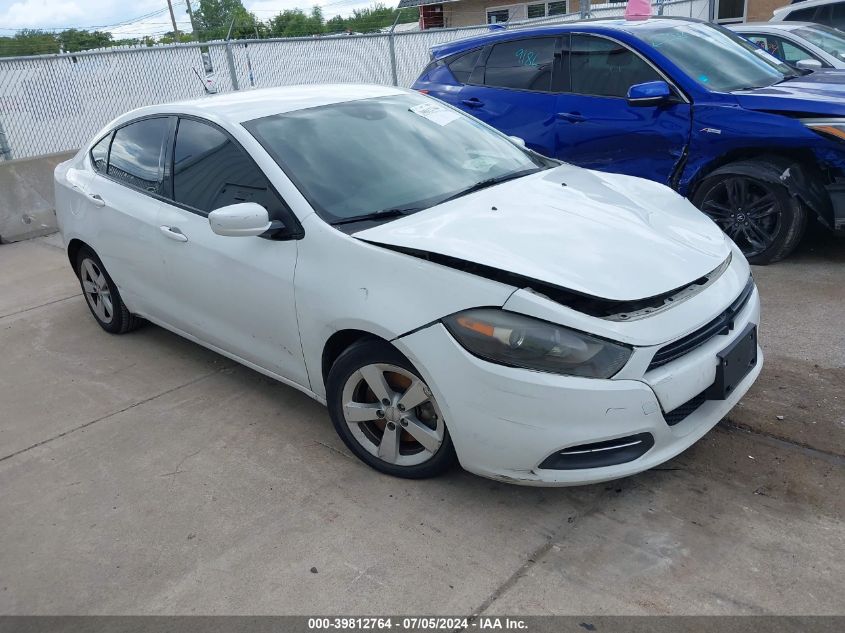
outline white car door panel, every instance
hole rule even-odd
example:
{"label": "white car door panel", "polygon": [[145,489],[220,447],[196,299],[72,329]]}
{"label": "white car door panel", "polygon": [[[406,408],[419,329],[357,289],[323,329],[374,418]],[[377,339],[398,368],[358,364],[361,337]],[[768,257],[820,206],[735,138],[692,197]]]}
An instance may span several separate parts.
{"label": "white car door panel", "polygon": [[173,204],[163,203],[156,232],[157,249],[166,272],[168,298],[163,303],[164,321],[199,339],[303,386],[309,385],[299,337],[293,285],[297,254],[297,240],[274,240],[257,237],[225,237],[213,233],[206,215],[212,210],[241,202],[256,202],[266,207],[272,219],[282,219],[283,204],[261,171],[236,142],[219,128],[200,120],[184,118],[179,121],[173,155]]}
{"label": "white car door panel", "polygon": [[308,385],[299,337],[294,298],[293,284],[297,253],[297,241],[276,241],[255,237],[223,237],[213,233],[206,217],[171,205],[163,205],[160,228],[157,232],[158,247],[168,278],[166,287],[170,295],[164,303],[165,321],[197,338],[304,386]]}

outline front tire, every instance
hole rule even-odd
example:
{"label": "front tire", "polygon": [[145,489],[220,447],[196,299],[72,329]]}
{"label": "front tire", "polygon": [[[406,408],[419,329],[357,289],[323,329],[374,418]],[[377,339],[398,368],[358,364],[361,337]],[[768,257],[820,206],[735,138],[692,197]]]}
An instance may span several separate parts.
{"label": "front tire", "polygon": [[327,379],[327,402],[331,418],[338,435],[357,457],[375,469],[394,476],[413,479],[433,477],[449,469],[456,461],[455,451],[442,414],[432,393],[410,362],[390,344],[376,339],[365,339],[349,347],[333,364]]}
{"label": "front tire", "polygon": [[792,196],[784,186],[752,176],[747,173],[754,168],[775,168],[766,162],[741,161],[722,167],[703,179],[696,191],[692,201],[697,207],[711,218],[737,245],[751,264],[768,264],[778,261],[791,253],[801,240],[807,221],[807,211],[798,199]]}
{"label": "front tire", "polygon": [[76,271],[88,306],[97,323],[107,332],[115,334],[123,334],[135,329],[141,324],[140,318],[130,313],[121,298],[119,291],[100,260],[92,250],[84,247],[78,251],[76,263]]}

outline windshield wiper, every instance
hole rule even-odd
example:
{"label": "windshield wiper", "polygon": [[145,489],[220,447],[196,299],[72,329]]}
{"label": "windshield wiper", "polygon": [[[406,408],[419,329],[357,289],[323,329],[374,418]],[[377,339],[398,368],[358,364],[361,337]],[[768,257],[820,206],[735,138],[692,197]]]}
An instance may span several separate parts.
{"label": "windshield wiper", "polygon": [[369,220],[379,220],[393,218],[407,215],[422,209],[418,207],[411,208],[395,209],[387,209],[342,219],[331,222],[333,226]]}
{"label": "windshield wiper", "polygon": [[543,170],[540,168],[531,168],[480,181],[461,191],[446,198],[438,203],[439,204],[452,200],[489,187],[535,173]]}

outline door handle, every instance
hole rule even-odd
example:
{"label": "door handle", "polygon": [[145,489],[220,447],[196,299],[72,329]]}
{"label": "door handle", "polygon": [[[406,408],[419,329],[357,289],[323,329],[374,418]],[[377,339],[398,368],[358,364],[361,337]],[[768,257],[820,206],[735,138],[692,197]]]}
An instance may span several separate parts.
{"label": "door handle", "polygon": [[178,227],[164,226],[160,226],[160,230],[164,236],[170,239],[181,242],[188,242],[188,237],[182,233]]}
{"label": "door handle", "polygon": [[572,123],[578,123],[586,121],[586,117],[577,112],[560,112],[556,114],[558,118]]}
{"label": "door handle", "polygon": [[86,193],[86,196],[93,205],[97,207],[105,207],[105,202],[102,197],[98,194],[92,193]]}
{"label": "door handle", "polygon": [[473,98],[461,100],[463,104],[469,107],[474,108],[482,107],[485,103],[474,97]]}

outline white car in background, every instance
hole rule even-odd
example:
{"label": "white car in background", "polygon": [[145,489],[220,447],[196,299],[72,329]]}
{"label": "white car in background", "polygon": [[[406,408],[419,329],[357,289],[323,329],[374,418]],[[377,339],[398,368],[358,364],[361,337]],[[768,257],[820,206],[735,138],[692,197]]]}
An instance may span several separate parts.
{"label": "white car in background", "polygon": [[808,69],[818,68],[831,69],[845,69],[845,32],[828,26],[806,22],[756,22],[730,25],[726,27],[753,42],[779,59],[792,65]]}
{"label": "white car in background", "polygon": [[822,24],[840,29],[845,28],[845,0],[804,0],[793,2],[786,6],[773,10],[773,16],[770,21],[774,22],[793,21],[808,22]]}
{"label": "white car in background", "polygon": [[345,85],[257,90],[135,110],[110,123],[55,174],[58,222],[93,318],[109,333],[128,333],[142,317],[326,402],[336,431],[354,454],[376,469],[398,476],[423,477],[441,473],[457,458],[468,471],[518,484],[565,485],[614,479],[650,468],[682,452],[708,431],[735,405],[760,373],[762,358],[756,339],[760,303],[745,257],[715,224],[670,188],[638,178],[590,171],[544,158],[473,118],[418,93],[389,87]]}

